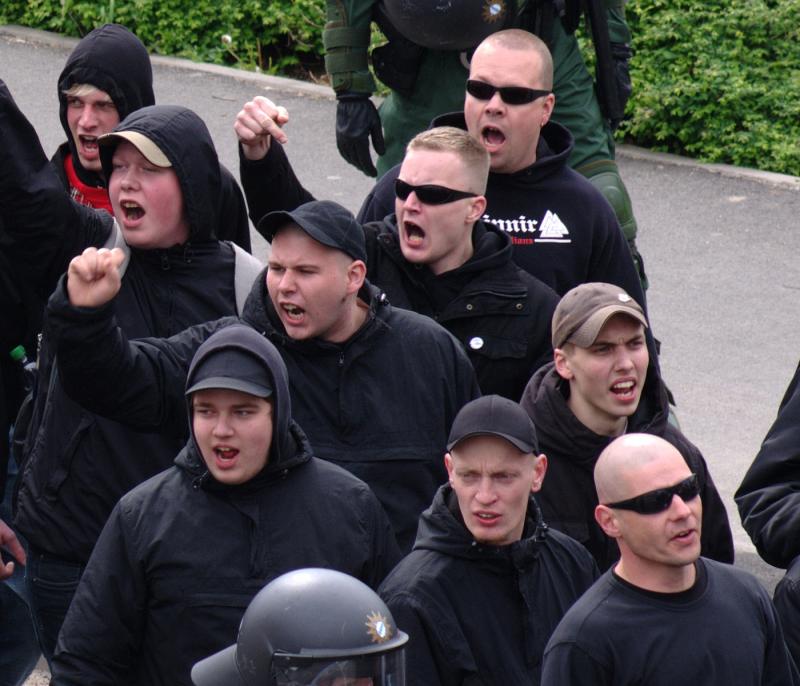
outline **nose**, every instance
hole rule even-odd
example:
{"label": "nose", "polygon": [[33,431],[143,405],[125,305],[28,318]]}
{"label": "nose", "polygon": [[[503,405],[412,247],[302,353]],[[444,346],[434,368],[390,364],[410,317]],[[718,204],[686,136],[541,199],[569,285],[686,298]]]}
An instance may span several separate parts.
{"label": "nose", "polygon": [[97,124],[97,119],[94,107],[90,104],[84,104],[81,110],[81,113],[78,122],[81,127],[89,129],[93,127]]}
{"label": "nose", "polygon": [[127,190],[134,188],[137,184],[137,177],[132,165],[122,169],[118,169],[114,170],[113,174],[120,174],[120,185],[122,189]]}
{"label": "nose", "polygon": [[279,281],[278,286],[279,290],[284,293],[289,292],[293,292],[295,289],[296,282],[293,274],[291,269],[285,269],[282,274]]}
{"label": "nose", "polygon": [[222,437],[232,435],[232,429],[227,414],[223,412],[220,412],[214,425],[213,430],[213,435],[217,437]]}
{"label": "nose", "polygon": [[483,505],[488,505],[496,501],[497,498],[492,483],[492,479],[488,477],[485,477],[480,480],[475,496],[476,500]]}
{"label": "nose", "polygon": [[487,112],[497,113],[505,109],[505,104],[498,90],[492,96],[487,102],[485,108]]}
{"label": "nose", "polygon": [[692,515],[692,511],[687,502],[678,495],[674,493],[670,506],[670,513],[674,519],[680,519],[688,517]]}
{"label": "nose", "polygon": [[633,363],[631,354],[625,345],[616,345],[615,364],[616,370],[629,370],[633,368]]}

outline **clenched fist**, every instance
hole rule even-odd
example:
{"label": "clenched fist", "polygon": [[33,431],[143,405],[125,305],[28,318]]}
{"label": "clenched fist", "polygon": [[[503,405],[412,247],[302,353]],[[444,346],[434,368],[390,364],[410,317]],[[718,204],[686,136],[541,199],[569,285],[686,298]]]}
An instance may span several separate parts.
{"label": "clenched fist", "polygon": [[67,290],[70,302],[75,307],[100,307],[114,298],[121,288],[121,277],[118,269],[125,259],[123,251],[118,248],[110,250],[103,248],[99,249],[91,247],[84,250],[82,254],[72,259],[69,265],[67,273]]}
{"label": "clenched fist", "polygon": [[263,158],[268,152],[271,139],[275,138],[280,144],[284,144],[289,140],[281,128],[289,121],[288,111],[283,107],[278,106],[266,97],[258,96],[247,102],[237,116],[234,125],[234,129],[242,146],[244,156],[250,160],[258,160]]}

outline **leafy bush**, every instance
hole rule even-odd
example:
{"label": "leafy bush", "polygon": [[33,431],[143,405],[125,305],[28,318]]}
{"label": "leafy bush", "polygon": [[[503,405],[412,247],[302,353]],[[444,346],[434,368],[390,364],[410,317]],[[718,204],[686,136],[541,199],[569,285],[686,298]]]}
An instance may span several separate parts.
{"label": "leafy bush", "polygon": [[629,109],[631,115],[621,132],[635,143],[654,149],[687,154],[701,159],[800,175],[800,23],[800,0],[634,0],[628,5],[627,14],[633,35],[634,58],[631,65],[635,91]]}
{"label": "leafy bush", "polygon": [[[631,67],[635,91],[628,107],[629,116],[618,134],[631,142],[658,150],[690,155],[696,158],[800,175],[800,6],[798,0],[633,0],[626,6],[635,52]],[[325,20],[322,0],[29,0],[1,0],[0,22],[16,23],[77,36],[108,20],[127,24],[153,52],[317,79],[323,72],[321,35]],[[381,39],[375,30],[373,41]]]}
{"label": "leafy bush", "polygon": [[290,73],[297,75],[306,66],[322,74],[322,31],[325,21],[323,0],[230,0],[105,0],[5,0],[0,7],[0,22],[21,24],[74,36],[82,36],[94,27],[110,21],[122,23],[132,30],[152,52],[248,68],[256,68],[273,73]]}

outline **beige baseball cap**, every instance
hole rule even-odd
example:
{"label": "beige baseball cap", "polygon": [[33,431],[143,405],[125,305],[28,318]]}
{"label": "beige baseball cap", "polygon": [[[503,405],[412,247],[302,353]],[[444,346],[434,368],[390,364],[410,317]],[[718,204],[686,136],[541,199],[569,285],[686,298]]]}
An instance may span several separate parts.
{"label": "beige baseball cap", "polygon": [[554,349],[562,347],[567,341],[585,349],[593,344],[602,328],[609,318],[617,314],[624,314],[638,321],[647,329],[648,324],[642,308],[625,290],[616,285],[599,282],[591,282],[577,286],[566,293],[559,302],[554,312],[552,320],[552,345]]}
{"label": "beige baseball cap", "polygon": [[128,131],[113,132],[101,136],[97,139],[100,145],[107,145],[111,144],[119,139],[125,140],[135,146],[140,153],[151,163],[159,167],[172,167],[172,163],[157,145],[149,138],[140,132],[128,130]]}

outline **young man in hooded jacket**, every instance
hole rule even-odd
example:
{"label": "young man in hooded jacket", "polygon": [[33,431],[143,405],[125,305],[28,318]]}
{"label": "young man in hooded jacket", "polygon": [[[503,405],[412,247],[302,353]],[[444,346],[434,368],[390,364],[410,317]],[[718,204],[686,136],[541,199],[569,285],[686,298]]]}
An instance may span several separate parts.
{"label": "young man in hooded jacket", "polygon": [[[126,247],[125,270],[119,297],[109,311],[129,337],[171,335],[192,324],[237,313],[237,263],[250,269],[238,269],[238,275],[251,283],[260,266],[255,259],[212,237],[219,218],[219,162],[209,133],[199,116],[178,106],[147,106],[129,115],[102,143],[101,158],[115,215],[76,204],[66,194],[42,150],[35,132],[16,106],[4,84],[0,84],[0,189],[2,220],[13,241],[8,253],[39,283],[43,293],[50,292],[72,257],[91,245],[94,249],[113,243]],[[168,466],[183,438],[157,433],[149,426],[138,431],[101,417],[67,396],[48,329],[42,340],[34,408],[24,450],[25,460],[19,482],[15,527],[30,543],[26,579],[42,651],[49,660],[67,607],[102,526],[121,494]],[[90,359],[96,350],[88,349],[85,356]]]}
{"label": "young man in hooded jacket", "polygon": [[606,536],[593,517],[597,499],[593,481],[593,470],[600,453],[618,435],[634,432],[652,434],[665,439],[675,446],[698,477],[703,505],[702,545],[705,556],[724,562],[733,562],[733,542],[726,511],[701,452],[669,421],[666,391],[656,368],[651,363],[645,340],[646,320],[642,309],[630,295],[616,285],[603,283],[587,283],[570,290],[560,301],[553,318],[554,361],[536,372],[523,393],[521,404],[534,421],[543,451],[549,459],[548,478],[538,498],[547,523],[586,545],[603,571],[618,559],[619,552],[614,541]]}
{"label": "young man in hooded jacket", "polygon": [[275,347],[250,327],[236,324],[218,331],[197,350],[186,378],[186,400],[190,422],[190,439],[169,469],[143,483],[122,498],[110,516],[91,557],[65,621],[53,665],[53,686],[124,683],[145,686],[191,686],[190,669],[201,657],[224,648],[233,639],[252,596],[273,579],[289,571],[309,567],[335,568],[375,588],[400,557],[391,527],[382,508],[368,487],[343,469],[315,457],[302,429],[292,418],[287,369]]}
{"label": "young man in hooded jacket", "polygon": [[[490,159],[484,147],[463,130],[452,127],[434,127],[415,136],[409,144],[395,186],[393,212],[383,220],[364,224],[369,281],[383,289],[393,306],[409,309],[435,319],[460,341],[475,368],[482,394],[496,393],[517,401],[529,376],[550,359],[549,322],[558,297],[552,289],[517,266],[512,259],[512,245],[509,235],[480,219],[486,207],[486,182]],[[264,144],[276,148],[262,134],[252,135],[262,127],[253,117],[269,116],[251,101],[239,115],[236,127],[244,149]],[[278,139],[282,108],[266,105],[273,118],[273,135]],[[255,189],[245,186],[249,198]]]}
{"label": "young man in hooded jacket", "polygon": [[413,551],[403,559],[378,589],[399,626],[410,635],[406,653],[408,683],[429,686],[494,686],[502,684],[538,684],[545,643],[565,612],[594,581],[599,573],[589,553],[577,542],[547,526],[534,497],[545,479],[548,458],[539,451],[535,429],[529,417],[517,403],[498,396],[485,396],[464,406],[455,419],[449,436],[445,458],[450,482],[439,489],[430,507],[422,515]]}
{"label": "young man in hooded jacket", "polygon": [[[152,68],[148,52],[140,40],[124,26],[117,24],[106,24],[89,32],[73,49],[58,79],[59,115],[67,140],[59,146],[51,161],[64,186],[76,202],[113,213],[101,160],[98,138],[112,131],[117,124],[138,109],[155,104]],[[238,183],[224,166],[220,165],[220,194],[222,205],[214,235],[221,240],[231,240],[249,252],[251,247],[247,210]]]}
{"label": "young man in hooded jacket", "polygon": [[[255,281],[241,318],[275,344],[287,365],[295,417],[306,430],[317,455],[345,467],[372,487],[393,525],[402,552],[410,550],[418,517],[447,476],[440,459],[452,421],[461,406],[479,394],[473,369],[458,342],[447,331],[427,317],[391,306],[383,294],[366,281],[364,233],[352,214],[336,203],[316,200],[290,213],[274,213],[264,218],[259,228],[273,240],[268,269]],[[90,252],[72,261],[66,284],[55,293],[48,306],[51,329],[57,341],[63,381],[72,397],[96,411],[135,428],[160,428],[174,434],[185,430],[184,406],[178,393],[195,350],[212,332],[238,321],[229,317],[193,327],[170,338],[131,342],[112,317],[119,281],[115,264],[121,257],[116,253]],[[102,380],[110,378],[117,380],[113,388]]]}

